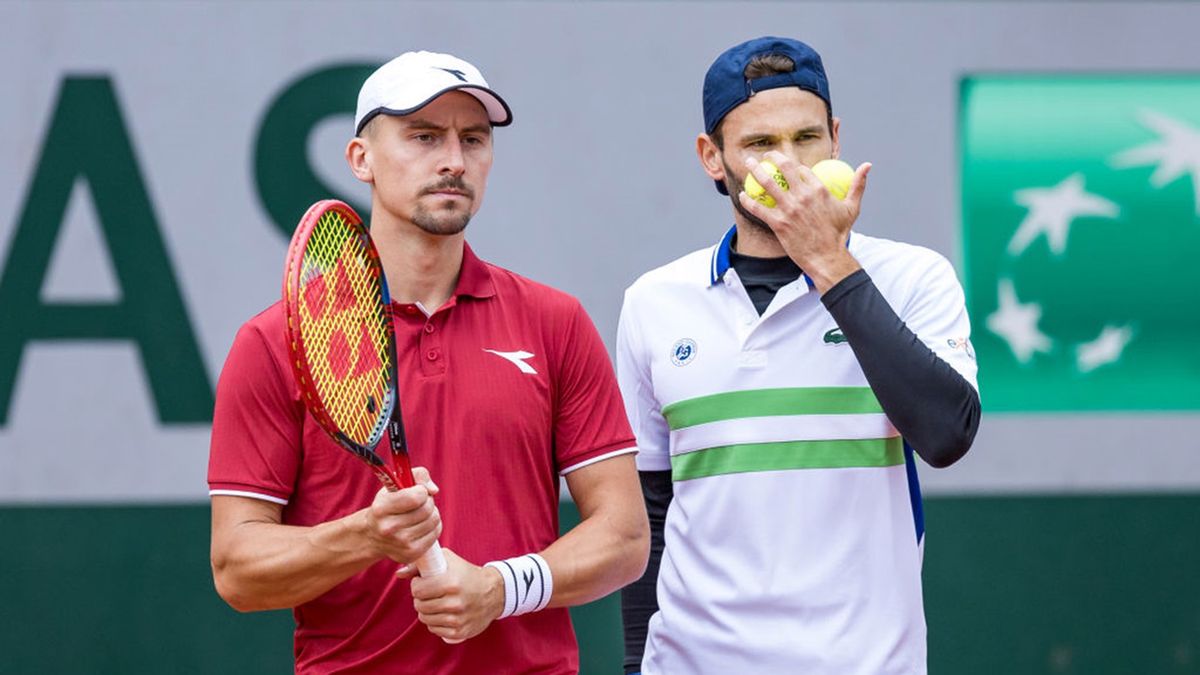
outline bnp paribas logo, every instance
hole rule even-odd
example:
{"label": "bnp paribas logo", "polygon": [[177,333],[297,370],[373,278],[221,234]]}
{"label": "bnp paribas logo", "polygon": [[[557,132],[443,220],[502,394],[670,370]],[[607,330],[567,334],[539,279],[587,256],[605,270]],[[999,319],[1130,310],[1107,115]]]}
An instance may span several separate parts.
{"label": "bnp paribas logo", "polygon": [[965,272],[984,400],[992,411],[1200,410],[1200,166],[1200,76],[974,76],[963,81],[960,114]]}

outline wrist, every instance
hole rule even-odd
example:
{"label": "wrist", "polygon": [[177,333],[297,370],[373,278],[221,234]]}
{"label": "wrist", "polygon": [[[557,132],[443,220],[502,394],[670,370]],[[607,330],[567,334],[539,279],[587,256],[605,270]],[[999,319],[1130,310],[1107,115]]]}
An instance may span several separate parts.
{"label": "wrist", "polygon": [[531,553],[526,555],[487,563],[486,566],[496,570],[503,581],[503,607],[497,618],[501,619],[537,611],[545,608],[549,604],[553,591],[553,580],[549,566],[540,555]]}
{"label": "wrist", "polygon": [[501,617],[505,608],[505,583],[502,573],[495,567],[488,564],[480,568],[484,571],[486,587],[484,595],[487,609],[486,613],[489,620],[493,621]]}
{"label": "wrist", "polygon": [[839,282],[862,268],[859,263],[848,251],[843,248],[836,254],[828,258],[812,261],[806,266],[802,266],[803,271],[811,280],[817,291],[822,295],[832,288]]}

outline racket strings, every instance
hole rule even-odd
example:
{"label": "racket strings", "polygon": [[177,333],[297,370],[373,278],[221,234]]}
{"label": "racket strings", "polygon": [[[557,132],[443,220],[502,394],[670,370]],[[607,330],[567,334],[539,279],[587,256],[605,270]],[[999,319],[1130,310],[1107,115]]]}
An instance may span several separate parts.
{"label": "racket strings", "polygon": [[365,236],[336,211],[328,211],[318,220],[303,252],[299,283],[300,331],[314,385],[327,412],[339,429],[352,441],[371,448],[382,436],[390,409],[392,381],[390,312],[384,303],[380,261]]}

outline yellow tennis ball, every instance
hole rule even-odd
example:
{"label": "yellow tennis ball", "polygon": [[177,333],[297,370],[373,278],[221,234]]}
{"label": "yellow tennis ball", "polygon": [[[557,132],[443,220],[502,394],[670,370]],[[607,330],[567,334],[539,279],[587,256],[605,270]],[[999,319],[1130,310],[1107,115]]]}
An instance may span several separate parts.
{"label": "yellow tennis ball", "polygon": [[854,169],[848,164],[838,159],[827,159],[819,162],[810,168],[821,180],[836,199],[845,199],[855,174]]}
{"label": "yellow tennis ball", "polygon": [[[744,190],[747,195],[763,204],[769,208],[774,208],[776,205],[776,201],[756,179],[752,173],[747,173],[744,183]],[[778,167],[771,162],[763,160],[762,165],[764,168],[772,173],[773,180],[778,184],[781,189],[785,190],[789,189],[788,183]]]}

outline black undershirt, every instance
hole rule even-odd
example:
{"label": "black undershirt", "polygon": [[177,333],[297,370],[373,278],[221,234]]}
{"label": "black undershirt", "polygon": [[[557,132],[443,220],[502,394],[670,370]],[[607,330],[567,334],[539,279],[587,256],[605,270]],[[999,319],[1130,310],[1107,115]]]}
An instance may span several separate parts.
{"label": "black undershirt", "polygon": [[731,249],[730,254],[731,265],[737,272],[738,276],[760,316],[765,312],[778,290],[797,279],[801,273],[800,267],[788,257],[774,258],[760,258],[739,254]]}
{"label": "black undershirt", "polygon": [[[979,423],[980,405],[977,391],[953,368],[929,349],[897,316],[864,270],[858,270],[838,283],[820,298],[849,343],[871,388],[891,422],[917,454],[934,467],[946,467],[961,458],[971,446]],[[666,513],[674,496],[670,470],[639,472],[651,528],[651,553],[645,576],[622,590],[622,614],[625,642],[624,671],[630,673],[639,672],[647,634],[647,622],[657,609],[656,584],[663,550]],[[779,289],[797,279],[801,271],[790,258],[756,258],[731,252],[731,264],[761,316]]]}

